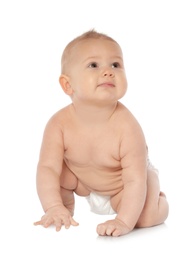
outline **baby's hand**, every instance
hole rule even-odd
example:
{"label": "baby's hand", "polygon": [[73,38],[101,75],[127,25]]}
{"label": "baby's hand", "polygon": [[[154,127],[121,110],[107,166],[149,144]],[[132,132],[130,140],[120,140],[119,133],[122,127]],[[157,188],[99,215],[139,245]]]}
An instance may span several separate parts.
{"label": "baby's hand", "polygon": [[48,209],[45,214],[45,215],[42,216],[41,220],[34,223],[34,225],[41,225],[45,227],[46,228],[50,226],[50,225],[54,225],[56,227],[56,231],[60,231],[60,230],[63,224],[67,230],[72,224],[72,226],[76,226],[79,225],[72,217],[69,211],[63,206],[59,205]]}
{"label": "baby's hand", "polygon": [[98,235],[105,236],[112,236],[116,237],[127,234],[128,233],[131,231],[127,225],[125,223],[118,219],[112,219],[114,220],[109,220],[103,223],[98,225],[97,227],[97,231]]}

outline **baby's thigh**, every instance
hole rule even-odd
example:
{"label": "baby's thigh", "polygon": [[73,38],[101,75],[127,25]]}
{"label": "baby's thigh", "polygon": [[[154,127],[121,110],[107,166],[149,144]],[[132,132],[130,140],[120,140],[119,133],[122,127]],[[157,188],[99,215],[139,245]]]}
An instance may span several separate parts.
{"label": "baby's thigh", "polygon": [[149,169],[148,167],[147,176],[147,190],[146,203],[149,204],[154,204],[154,205],[158,203],[158,199],[160,194],[160,185],[159,181],[158,172],[154,169]]}
{"label": "baby's thigh", "polygon": [[90,191],[84,186],[70,169],[64,163],[63,168],[60,179],[60,184],[61,188],[66,189],[64,190],[74,191],[77,195],[84,196],[88,196],[90,193]]}
{"label": "baby's thigh", "polygon": [[60,178],[60,186],[65,189],[70,190],[75,190],[77,186],[77,182],[78,182],[77,178],[70,170],[66,165],[67,164],[63,163],[63,167],[62,172]]}
{"label": "baby's thigh", "polygon": [[120,192],[110,198],[111,207],[112,207],[115,212],[118,212],[119,206],[120,208],[120,204],[123,194],[123,190],[120,191]]}

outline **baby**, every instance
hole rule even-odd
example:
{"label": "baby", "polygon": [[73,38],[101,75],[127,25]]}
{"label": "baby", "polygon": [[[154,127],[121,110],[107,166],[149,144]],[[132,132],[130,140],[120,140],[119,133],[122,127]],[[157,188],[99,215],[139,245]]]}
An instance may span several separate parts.
{"label": "baby", "polygon": [[61,61],[61,74],[59,81],[63,90],[72,100],[71,104],[63,108],[51,117],[46,126],[44,133],[37,170],[37,190],[43,209],[45,213],[41,219],[33,224],[48,227],[53,224],[58,232],[63,225],[67,228],[79,225],[73,217],[74,211],[74,193],[80,196],[85,196],[90,204],[93,211],[100,214],[116,214],[116,217],[98,225],[97,230],[98,235],[105,236],[120,236],[129,233],[136,227],[148,227],[161,224],[165,221],[168,215],[168,204],[165,194],[161,192],[157,172],[149,161],[145,138],[141,127],[136,119],[128,109],[119,101],[125,94],[127,90],[127,79],[125,73],[122,51],[118,43],[107,35],[91,30],[72,40],[64,50]]}

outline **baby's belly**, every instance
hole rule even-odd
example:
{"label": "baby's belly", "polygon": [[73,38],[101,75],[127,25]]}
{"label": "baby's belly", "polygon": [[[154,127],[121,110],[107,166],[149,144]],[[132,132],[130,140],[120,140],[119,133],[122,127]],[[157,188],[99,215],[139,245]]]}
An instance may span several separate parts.
{"label": "baby's belly", "polygon": [[107,195],[112,196],[116,194],[123,189],[123,184],[121,176],[121,168],[116,168],[96,167],[92,166],[82,167],[78,167],[71,165],[68,166],[68,167],[78,179],[78,183],[76,192],[79,194],[83,188],[89,191],[90,192],[96,192],[102,195]]}

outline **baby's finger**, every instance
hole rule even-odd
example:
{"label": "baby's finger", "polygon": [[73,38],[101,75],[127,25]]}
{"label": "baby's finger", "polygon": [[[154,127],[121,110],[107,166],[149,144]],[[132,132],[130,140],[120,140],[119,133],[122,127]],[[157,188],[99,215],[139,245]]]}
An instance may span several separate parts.
{"label": "baby's finger", "polygon": [[42,221],[40,220],[41,221],[37,221],[33,223],[35,226],[40,225],[42,225]]}
{"label": "baby's finger", "polygon": [[106,230],[106,235],[111,236],[115,230],[115,227],[112,225],[111,225],[107,227]]}
{"label": "baby's finger", "polygon": [[76,226],[80,224],[79,223],[75,221],[72,217],[68,218],[63,219],[63,223],[66,229],[68,229],[72,224],[72,226]]}
{"label": "baby's finger", "polygon": [[74,226],[78,226],[80,224],[77,222],[72,218],[71,219],[71,225]]}
{"label": "baby's finger", "polygon": [[43,224],[42,223],[43,227],[47,228],[55,223],[55,220],[51,217],[48,218],[47,216],[46,220],[45,218],[43,222],[42,220]]}
{"label": "baby's finger", "polygon": [[97,227],[97,231],[98,235],[104,236],[105,234],[106,236],[106,229],[105,225],[101,224],[100,223]]}
{"label": "baby's finger", "polygon": [[122,231],[121,233],[121,230],[117,229],[116,228],[112,234],[113,237],[117,237],[121,235]]}
{"label": "baby's finger", "polygon": [[60,221],[55,221],[54,226],[55,224],[56,230],[57,232],[61,230],[62,224],[62,222]]}

